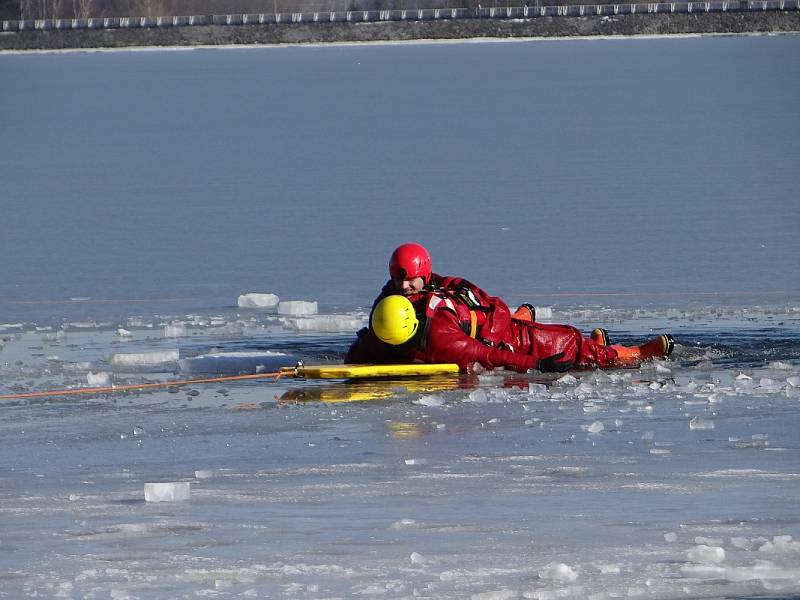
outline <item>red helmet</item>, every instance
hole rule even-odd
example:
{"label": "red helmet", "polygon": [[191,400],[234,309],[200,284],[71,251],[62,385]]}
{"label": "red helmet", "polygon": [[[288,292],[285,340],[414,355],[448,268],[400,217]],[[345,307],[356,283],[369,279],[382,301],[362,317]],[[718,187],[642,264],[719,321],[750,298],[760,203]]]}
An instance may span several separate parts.
{"label": "red helmet", "polygon": [[417,277],[422,277],[425,283],[429,283],[432,271],[430,254],[422,245],[414,243],[406,243],[396,248],[392,254],[389,263],[389,271],[392,279],[411,279]]}

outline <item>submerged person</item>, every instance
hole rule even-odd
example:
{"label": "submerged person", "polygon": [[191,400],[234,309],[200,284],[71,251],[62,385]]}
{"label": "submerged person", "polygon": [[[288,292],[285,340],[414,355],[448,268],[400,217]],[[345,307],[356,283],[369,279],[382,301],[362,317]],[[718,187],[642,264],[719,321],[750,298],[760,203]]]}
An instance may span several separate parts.
{"label": "submerged person", "polygon": [[[642,361],[669,356],[675,346],[671,335],[663,334],[640,346],[629,347],[609,344],[606,331],[596,329],[591,338],[586,338],[574,327],[567,325],[551,325],[513,319],[499,333],[498,343],[489,343],[481,339],[482,327],[477,325],[474,311],[456,295],[440,291],[422,294],[413,302],[405,296],[391,295],[380,300],[373,309],[368,332],[361,332],[347,354],[346,362],[386,363],[397,362],[455,363],[465,372],[477,363],[488,369],[501,367],[519,372],[535,369],[544,372],[562,372],[575,368],[606,368],[638,366]],[[385,352],[387,345],[392,351]]]}

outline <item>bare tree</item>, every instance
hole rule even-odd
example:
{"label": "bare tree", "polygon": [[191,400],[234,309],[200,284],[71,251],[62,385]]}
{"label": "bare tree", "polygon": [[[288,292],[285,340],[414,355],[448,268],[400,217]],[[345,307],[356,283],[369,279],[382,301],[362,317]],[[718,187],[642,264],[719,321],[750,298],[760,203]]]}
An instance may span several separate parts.
{"label": "bare tree", "polygon": [[89,17],[92,11],[93,0],[72,0],[73,12],[74,18],[85,19]]}
{"label": "bare tree", "polygon": [[20,20],[27,20],[32,18],[32,0],[20,0]]}

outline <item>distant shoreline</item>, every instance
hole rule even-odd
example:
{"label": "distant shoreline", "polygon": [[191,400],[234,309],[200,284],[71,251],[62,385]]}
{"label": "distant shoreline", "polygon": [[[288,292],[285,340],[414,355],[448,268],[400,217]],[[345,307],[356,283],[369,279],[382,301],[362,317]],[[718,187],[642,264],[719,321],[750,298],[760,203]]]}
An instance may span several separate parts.
{"label": "distant shoreline", "polygon": [[530,18],[515,18],[424,20],[364,22],[308,22],[232,25],[198,25],[187,27],[114,28],[102,29],[41,29],[0,32],[0,52],[154,48],[310,45],[337,43],[508,40],[525,39],[645,37],[699,35],[785,34],[800,33],[800,11],[762,11],[672,13],[658,14],[618,14],[607,16],[537,16]]}

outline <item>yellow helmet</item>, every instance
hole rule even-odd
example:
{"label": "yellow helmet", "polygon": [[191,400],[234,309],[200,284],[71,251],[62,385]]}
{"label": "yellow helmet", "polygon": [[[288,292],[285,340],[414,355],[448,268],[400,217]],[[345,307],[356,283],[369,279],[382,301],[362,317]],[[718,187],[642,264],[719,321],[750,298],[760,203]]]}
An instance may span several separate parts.
{"label": "yellow helmet", "polygon": [[419,321],[412,303],[403,295],[391,295],[380,300],[373,310],[371,318],[371,327],[376,336],[381,340],[389,344],[398,345],[405,343],[413,337],[419,326]]}

